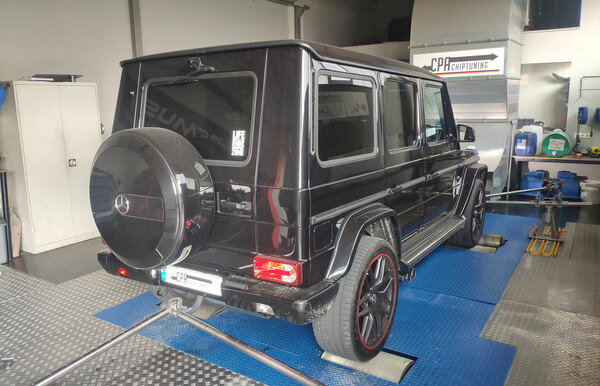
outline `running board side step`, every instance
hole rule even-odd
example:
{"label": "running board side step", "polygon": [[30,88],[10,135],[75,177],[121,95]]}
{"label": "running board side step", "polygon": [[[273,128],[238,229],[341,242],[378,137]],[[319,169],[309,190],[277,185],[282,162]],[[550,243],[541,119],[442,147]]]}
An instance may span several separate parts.
{"label": "running board side step", "polygon": [[403,242],[402,247],[402,260],[411,270],[415,265],[436,248],[443,243],[457,231],[461,229],[465,224],[465,219],[461,217],[454,217],[454,215],[446,215],[432,223],[412,237]]}

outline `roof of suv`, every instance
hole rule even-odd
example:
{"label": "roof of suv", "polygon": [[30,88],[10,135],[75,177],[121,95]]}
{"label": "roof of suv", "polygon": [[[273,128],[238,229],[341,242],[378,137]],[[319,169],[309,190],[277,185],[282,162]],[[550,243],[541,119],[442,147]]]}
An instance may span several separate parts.
{"label": "roof of suv", "polygon": [[444,81],[441,77],[423,69],[397,60],[361,53],[346,49],[324,44],[299,40],[280,40],[278,41],[272,41],[218,46],[163,53],[138,57],[122,61],[120,65],[137,62],[174,57],[207,54],[211,53],[257,49],[264,48],[288,46],[298,46],[307,50],[318,59],[341,64],[346,64],[361,67],[380,70],[421,78],[439,81]]}

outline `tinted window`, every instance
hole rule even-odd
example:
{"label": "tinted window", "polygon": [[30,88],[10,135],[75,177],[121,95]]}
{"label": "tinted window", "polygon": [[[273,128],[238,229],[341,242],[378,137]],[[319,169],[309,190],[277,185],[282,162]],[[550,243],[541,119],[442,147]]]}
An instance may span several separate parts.
{"label": "tinted window", "polygon": [[396,149],[411,146],[415,139],[415,106],[416,88],[414,84],[410,83],[403,83],[391,81],[386,81],[384,88],[384,118],[383,118],[386,141],[388,149]]}
{"label": "tinted window", "polygon": [[333,160],[373,153],[375,149],[375,130],[373,104],[373,85],[371,81],[330,75],[319,75],[318,96],[318,154],[321,161]]}
{"label": "tinted window", "polygon": [[424,93],[424,108],[425,118],[426,138],[427,142],[434,142],[443,140],[448,138],[448,129],[444,119],[444,109],[442,97],[441,88],[429,86],[426,86]]}
{"label": "tinted window", "polygon": [[210,160],[241,161],[247,159],[251,138],[252,116],[255,87],[254,77],[246,76],[202,77],[191,80],[155,83],[150,85],[147,91],[144,127],[160,127],[170,129],[182,135],[194,145],[203,158]]}
{"label": "tinted window", "polygon": [[581,0],[530,0],[529,5],[529,25],[524,28],[527,30],[539,30],[575,27],[580,27],[581,7],[582,3]]}

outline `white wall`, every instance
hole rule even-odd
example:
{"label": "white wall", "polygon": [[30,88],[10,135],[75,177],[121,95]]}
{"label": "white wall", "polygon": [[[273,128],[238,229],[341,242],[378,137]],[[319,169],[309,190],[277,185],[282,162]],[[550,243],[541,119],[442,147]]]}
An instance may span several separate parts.
{"label": "white wall", "polygon": [[[294,20],[292,8],[264,0],[142,0],[140,5],[143,53],[145,54],[215,45],[294,38]],[[305,12],[302,19],[302,39],[340,46],[354,45],[376,37],[376,2],[361,0],[303,0],[311,8]]]}
{"label": "white wall", "polygon": [[143,53],[148,54],[169,51],[218,45],[293,38],[293,8],[262,0],[141,0],[140,7]]}
{"label": "white wall", "polygon": [[[110,134],[120,79],[119,61],[133,57],[128,0],[0,0],[0,80],[12,80],[39,73],[83,74],[82,81],[97,82],[101,120]],[[262,0],[141,0],[140,11],[143,54],[225,44],[294,38],[293,8]],[[304,14],[304,39],[342,46],[362,41],[375,35],[375,3],[363,0],[306,0],[311,9]]]}
{"label": "white wall", "polygon": [[521,118],[533,118],[537,121],[543,121],[545,127],[562,128],[566,128],[568,82],[558,80],[553,77],[552,72],[565,77],[570,77],[571,63],[544,63],[542,64],[524,64],[521,68],[521,76],[519,98],[518,116]]}
{"label": "white wall", "polygon": [[373,39],[376,34],[375,28],[376,22],[376,5],[373,1],[357,0],[304,0],[304,3],[311,8],[304,13],[302,27],[303,39],[318,42],[339,46],[347,46],[360,44],[369,39]]}
{"label": "white wall", "polygon": [[[571,62],[571,70],[570,91],[567,121],[567,133],[574,139],[577,126],[577,111],[579,106],[588,106],[591,113],[596,107],[600,107],[600,91],[584,91],[582,98],[579,98],[579,84],[581,76],[595,75],[600,77],[600,50],[598,46],[600,39],[600,0],[582,0],[581,23],[579,28],[556,30],[523,32],[522,64],[541,63]],[[582,139],[582,147],[600,146],[600,131],[596,125],[594,138],[588,139]],[[582,133],[590,130],[589,126],[581,129]]]}
{"label": "white wall", "polygon": [[84,75],[81,81],[97,83],[101,120],[109,132],[112,124],[120,77],[119,61],[132,56],[129,22],[128,0],[96,1],[92,0],[0,0],[0,80],[12,80],[39,73],[76,74]]}

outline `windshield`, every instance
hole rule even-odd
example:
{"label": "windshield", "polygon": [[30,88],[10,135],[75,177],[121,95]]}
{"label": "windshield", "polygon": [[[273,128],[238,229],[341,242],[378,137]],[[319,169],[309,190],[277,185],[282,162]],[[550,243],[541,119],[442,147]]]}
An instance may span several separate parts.
{"label": "windshield", "polygon": [[222,161],[243,161],[248,158],[252,129],[255,92],[255,79],[251,74],[207,75],[193,79],[167,80],[163,79],[150,83],[147,88],[143,127],[160,127],[172,130],[184,136],[199,152],[204,159]]}

